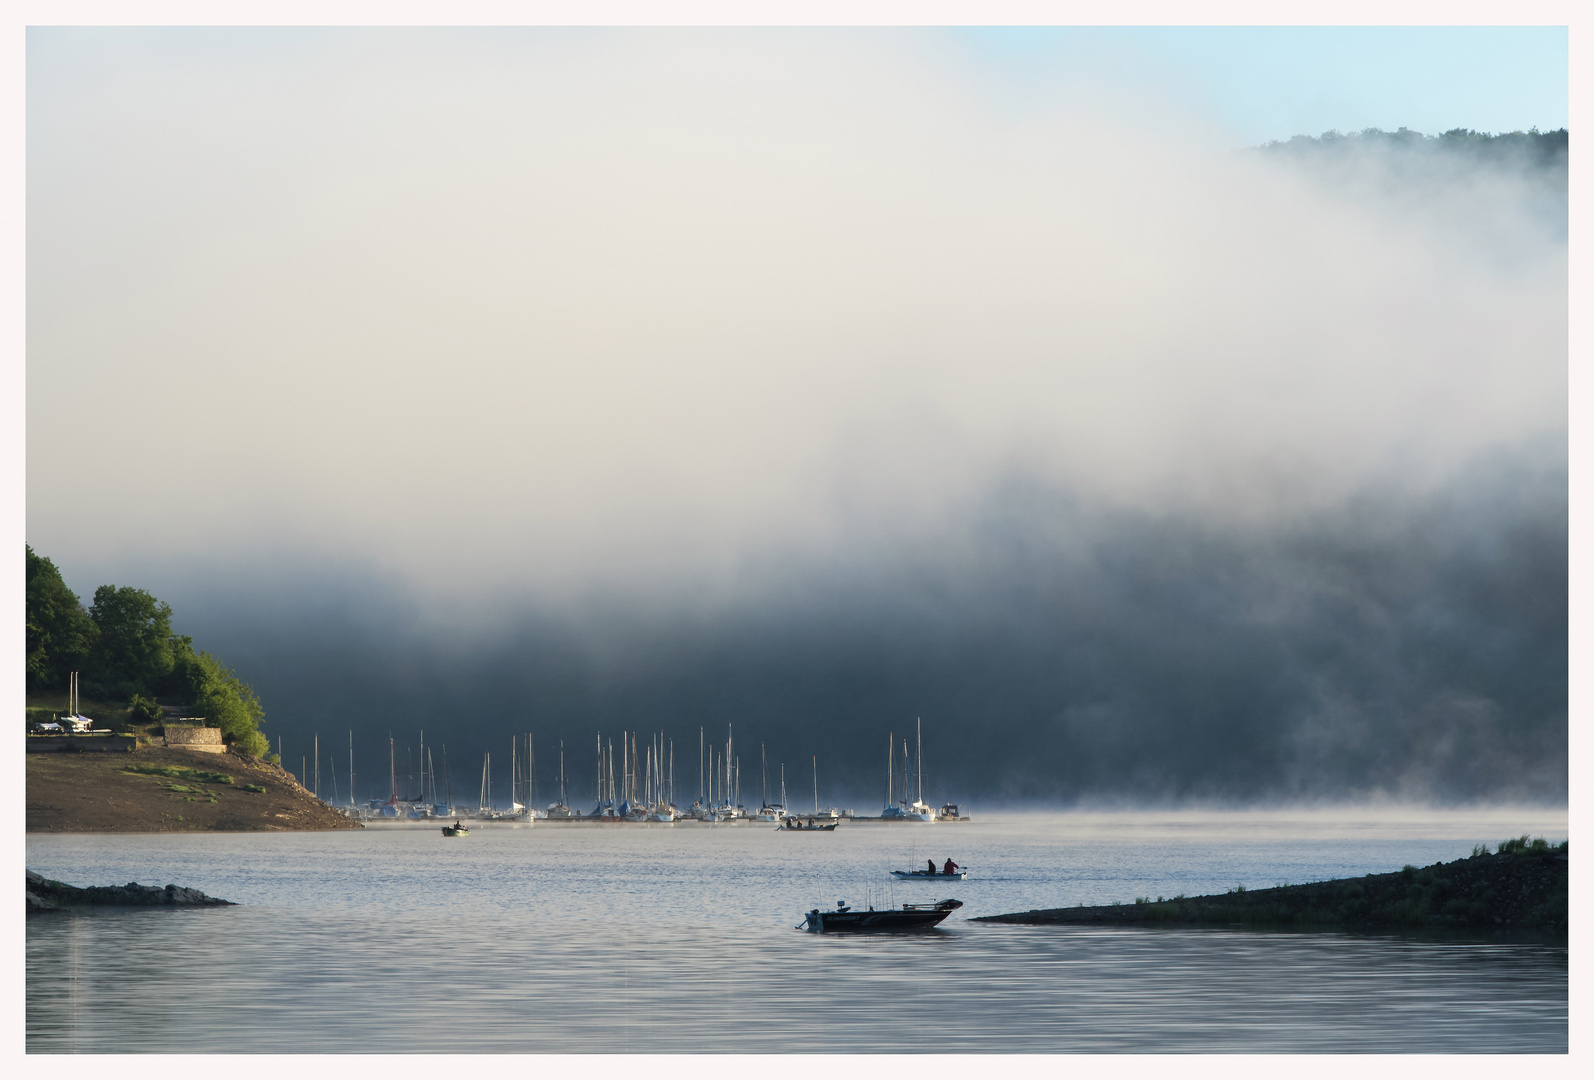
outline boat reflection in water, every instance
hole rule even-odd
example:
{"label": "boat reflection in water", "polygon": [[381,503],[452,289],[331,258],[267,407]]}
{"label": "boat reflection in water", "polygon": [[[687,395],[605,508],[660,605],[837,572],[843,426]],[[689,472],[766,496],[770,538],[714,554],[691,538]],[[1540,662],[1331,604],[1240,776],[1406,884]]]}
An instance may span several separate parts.
{"label": "boat reflection in water", "polygon": [[900,909],[876,910],[872,907],[862,910],[855,910],[838,901],[836,909],[825,911],[816,908],[807,913],[804,923],[796,928],[817,932],[872,932],[915,931],[932,929],[963,903],[955,898],[929,903],[904,903]]}

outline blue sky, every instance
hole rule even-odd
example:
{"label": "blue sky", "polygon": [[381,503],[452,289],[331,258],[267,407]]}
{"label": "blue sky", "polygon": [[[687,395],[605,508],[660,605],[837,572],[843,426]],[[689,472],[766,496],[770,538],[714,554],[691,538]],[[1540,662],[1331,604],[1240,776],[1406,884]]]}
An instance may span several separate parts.
{"label": "blue sky", "polygon": [[1049,78],[1070,71],[1179,95],[1187,105],[1245,143],[1326,131],[1408,127],[1431,134],[1458,126],[1491,131],[1559,128],[1568,125],[1568,31],[1563,27],[1106,27],[1102,28],[980,28],[963,31],[979,52],[1017,77]]}

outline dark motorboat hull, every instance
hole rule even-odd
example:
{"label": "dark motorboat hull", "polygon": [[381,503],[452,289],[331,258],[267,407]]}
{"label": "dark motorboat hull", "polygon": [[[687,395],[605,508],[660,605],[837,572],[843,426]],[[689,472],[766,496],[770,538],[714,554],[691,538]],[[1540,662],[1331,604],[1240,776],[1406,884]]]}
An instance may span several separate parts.
{"label": "dark motorboat hull", "polygon": [[962,906],[960,901],[951,900],[932,905],[906,905],[900,910],[839,910],[823,911],[816,909],[808,913],[804,928],[813,932],[826,933],[847,932],[851,933],[904,932],[928,930],[938,925],[955,909]]}
{"label": "dark motorboat hull", "polygon": [[938,872],[932,874],[925,870],[909,871],[893,870],[889,872],[899,880],[917,880],[941,882],[953,880],[964,880],[967,876],[968,870],[962,869],[949,874]]}

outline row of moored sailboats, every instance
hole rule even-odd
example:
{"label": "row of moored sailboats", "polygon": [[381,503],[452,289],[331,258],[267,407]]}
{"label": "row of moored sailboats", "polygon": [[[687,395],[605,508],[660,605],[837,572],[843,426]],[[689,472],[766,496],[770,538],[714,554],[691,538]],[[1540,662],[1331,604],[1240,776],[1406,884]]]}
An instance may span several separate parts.
{"label": "row of moored sailboats", "polygon": [[[818,796],[817,755],[812,758],[813,812],[790,810],[784,762],[778,765],[778,798],[771,799],[767,755],[760,745],[761,800],[756,812],[743,804],[741,764],[730,724],[723,747],[708,745],[701,728],[697,796],[687,808],[677,799],[674,745],[665,735],[622,732],[617,756],[614,740],[596,736],[595,806],[588,814],[569,806],[564,744],[560,743],[558,800],[536,808],[535,760],[531,735],[512,737],[510,760],[510,800],[508,810],[494,807],[492,754],[484,755],[478,806],[467,811],[453,802],[446,747],[442,747],[444,790],[440,791],[432,755],[421,736],[419,795],[401,798],[397,779],[395,742],[390,738],[390,796],[385,800],[371,800],[367,807],[348,806],[351,816],[377,820],[472,819],[529,823],[537,819],[660,822],[691,820],[709,823],[743,821],[772,823],[794,831],[832,828],[845,816],[833,806],[821,809]],[[895,733],[888,734],[888,766],[885,805],[879,819],[928,822],[960,816],[956,805],[933,808],[923,800],[922,722],[916,734],[916,753],[911,759],[905,738],[902,742],[899,773]],[[352,732],[349,761],[353,761]]]}

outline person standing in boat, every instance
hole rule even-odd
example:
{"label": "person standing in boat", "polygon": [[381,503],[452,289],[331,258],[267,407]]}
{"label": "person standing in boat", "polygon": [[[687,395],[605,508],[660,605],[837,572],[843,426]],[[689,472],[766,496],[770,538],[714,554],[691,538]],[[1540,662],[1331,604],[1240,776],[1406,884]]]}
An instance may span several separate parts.
{"label": "person standing in boat", "polygon": [[952,876],[959,867],[952,859],[948,858],[945,863],[944,868],[944,874],[948,876]]}
{"label": "person standing in boat", "polygon": [[927,860],[928,864],[928,868],[927,873],[932,876],[936,875],[937,873],[936,865],[933,859]]}

